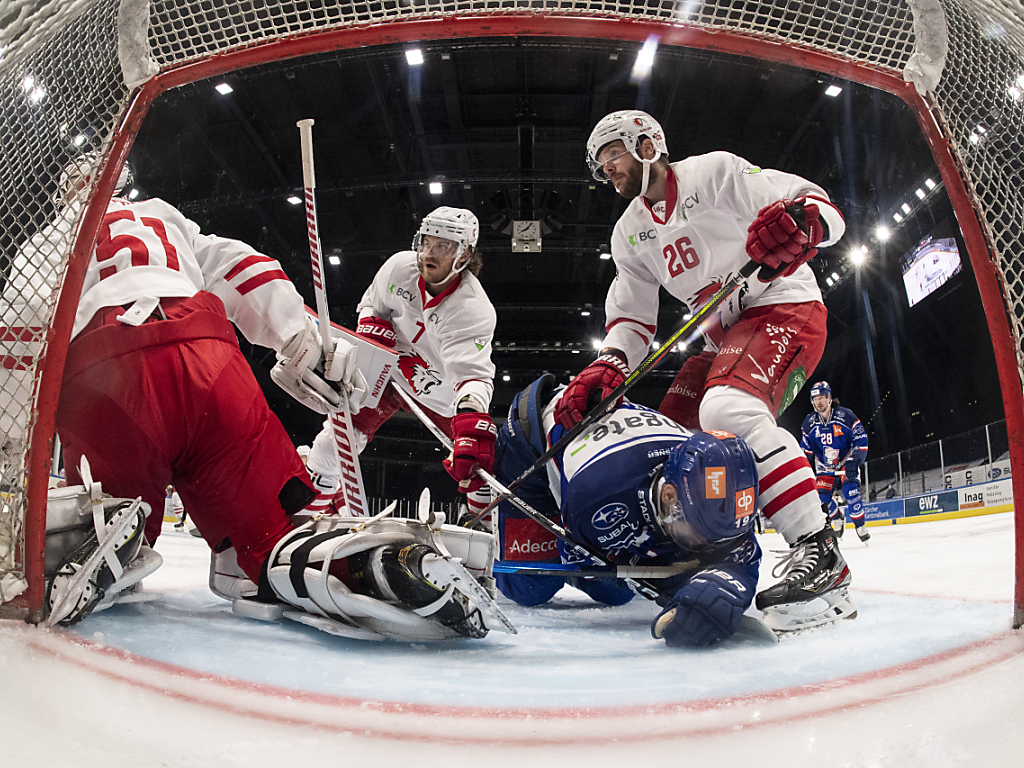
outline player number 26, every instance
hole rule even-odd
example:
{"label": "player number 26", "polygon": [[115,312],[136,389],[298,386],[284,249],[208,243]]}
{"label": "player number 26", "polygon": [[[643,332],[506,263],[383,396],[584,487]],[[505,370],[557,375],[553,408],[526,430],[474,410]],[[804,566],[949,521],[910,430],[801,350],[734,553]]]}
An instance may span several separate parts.
{"label": "player number 26", "polygon": [[681,237],[674,244],[666,245],[663,249],[663,254],[667,262],[667,268],[671,277],[678,277],[685,269],[692,269],[699,264],[699,257],[688,237]]}

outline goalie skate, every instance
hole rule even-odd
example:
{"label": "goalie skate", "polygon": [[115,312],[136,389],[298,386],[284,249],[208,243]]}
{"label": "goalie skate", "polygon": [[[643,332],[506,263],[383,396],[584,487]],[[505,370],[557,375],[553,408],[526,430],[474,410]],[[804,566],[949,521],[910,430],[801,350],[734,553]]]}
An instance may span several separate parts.
{"label": "goalie skate", "polygon": [[790,635],[837,623],[841,620],[857,618],[857,611],[848,594],[848,590],[845,586],[826,593],[809,601],[794,603],[777,604],[764,609],[764,623],[778,635]]}

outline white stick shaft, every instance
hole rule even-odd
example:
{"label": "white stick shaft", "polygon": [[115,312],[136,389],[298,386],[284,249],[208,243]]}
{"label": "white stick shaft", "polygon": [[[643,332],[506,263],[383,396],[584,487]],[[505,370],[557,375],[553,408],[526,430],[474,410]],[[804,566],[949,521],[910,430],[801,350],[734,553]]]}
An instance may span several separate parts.
{"label": "white stick shaft", "polygon": [[[305,119],[297,122],[300,134],[305,206],[314,290],[322,347],[324,351],[325,368],[329,368],[333,354],[332,331],[327,300],[315,197],[315,176],[312,137],[313,119]],[[359,462],[351,438],[353,431],[346,393],[341,391],[342,412],[330,415],[336,455],[342,470],[341,492],[349,512],[352,516],[364,516],[369,514]]]}
{"label": "white stick shaft", "polygon": [[327,365],[333,352],[331,341],[332,334],[324,280],[324,272],[315,197],[315,177],[312,138],[313,119],[304,119],[297,122],[300,133],[305,208],[315,299],[322,345]]}

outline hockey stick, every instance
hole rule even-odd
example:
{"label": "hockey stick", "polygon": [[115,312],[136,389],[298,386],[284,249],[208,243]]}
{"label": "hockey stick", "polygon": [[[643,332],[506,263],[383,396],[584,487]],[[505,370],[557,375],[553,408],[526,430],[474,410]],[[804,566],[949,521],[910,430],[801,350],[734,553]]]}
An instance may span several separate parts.
{"label": "hockey stick", "polygon": [[[664,608],[670,601],[672,596],[663,594],[658,587],[646,579],[653,578],[664,578],[677,573],[662,575],[656,572],[662,569],[678,569],[678,574],[700,567],[700,562],[696,559],[665,566],[652,567],[620,566],[612,565],[591,549],[576,542],[565,528],[551,520],[521,499],[494,477],[479,467],[476,474],[503,497],[511,502],[530,518],[561,540],[576,556],[596,562],[596,567],[569,565],[561,569],[553,563],[546,573],[543,566],[527,566],[495,563],[494,571],[498,573],[514,573],[526,571],[532,575],[577,575],[621,579],[637,593]],[[448,450],[453,449],[453,443],[444,433],[409,396],[396,386],[396,390],[410,409]],[[745,613],[741,620],[741,631],[778,642],[778,638],[771,628],[761,619]],[[653,571],[656,573],[641,573],[645,571]]]}
{"label": "hockey stick", "polygon": [[[315,297],[322,345],[325,361],[325,370],[329,370],[333,355],[332,330],[323,277],[324,273],[315,199],[315,178],[312,139],[313,119],[304,119],[297,122],[300,134],[305,207]],[[339,392],[341,407],[339,412],[329,414],[335,445],[335,449],[342,473],[341,488],[349,514],[360,517],[368,515],[368,507],[358,457],[351,440],[353,429],[347,393],[341,388]]]}
{"label": "hockey stick", "polygon": [[[499,498],[505,498],[533,520],[561,540],[576,556],[593,561],[597,566],[606,568],[616,567],[593,550],[576,542],[565,528],[551,520],[514,494],[512,490],[505,486],[492,475],[481,468],[477,468],[477,476],[484,480],[491,488],[499,493]],[[395,389],[409,408],[439,440],[450,451],[453,447],[453,443],[443,432],[409,396],[396,386]],[[662,595],[656,587],[645,580],[632,577],[620,577],[637,593],[660,604],[669,598]]]}
{"label": "hockey stick", "polygon": [[[688,346],[697,338],[701,331],[700,327],[735,290],[762,265],[751,260],[721,286],[693,316],[674,331],[664,344],[649,354],[626,379],[545,452],[529,467],[509,484],[509,489],[513,490],[534,472],[544,465],[603,415],[632,387],[643,377],[661,363],[677,344]],[[495,499],[468,524],[471,528],[502,500],[503,495]]]}
{"label": "hockey stick", "polygon": [[546,576],[577,576],[588,578],[622,579],[629,578],[667,578],[684,573],[699,566],[699,560],[695,559],[662,566],[631,566],[593,567],[581,566],[577,564],[547,563],[538,564],[529,562],[511,561],[497,561],[494,565],[494,572],[498,573]]}

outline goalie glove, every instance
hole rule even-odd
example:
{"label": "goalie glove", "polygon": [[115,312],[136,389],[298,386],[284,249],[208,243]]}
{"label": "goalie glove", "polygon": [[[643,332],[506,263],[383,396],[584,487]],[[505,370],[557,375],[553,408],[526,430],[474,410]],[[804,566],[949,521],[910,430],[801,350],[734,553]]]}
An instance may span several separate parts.
{"label": "goalie glove", "polygon": [[789,276],[818,253],[816,246],[824,239],[824,228],[817,205],[807,202],[806,196],[794,200],[779,200],[761,209],[753,223],[748,228],[746,251],[750,259],[765,266],[758,274],[759,281],[770,282],[779,277]]}
{"label": "goalie glove", "polygon": [[333,338],[334,350],[329,370],[325,370],[318,322],[309,315],[305,315],[305,327],[284,344],[278,355],[278,361],[271,371],[271,378],[283,389],[297,400],[318,413],[327,414],[339,411],[341,407],[340,392],[343,388],[347,395],[351,412],[357,412],[365,399],[368,387],[364,377],[356,364],[356,347],[342,338]]}
{"label": "goalie glove", "polygon": [[[628,366],[618,354],[607,353],[599,356],[597,360],[578,374],[565,389],[554,411],[555,420],[567,430],[582,421],[587,411],[605,398],[629,376]],[[614,407],[622,404],[620,398]]]}
{"label": "goalie glove", "polygon": [[480,412],[467,412],[456,415],[451,422],[454,438],[452,455],[443,462],[444,467],[453,478],[459,482],[459,490],[463,493],[470,493],[478,490],[484,486],[484,481],[475,475],[478,467],[489,473],[493,472],[496,434],[496,428],[488,414]]}
{"label": "goalie glove", "polygon": [[389,349],[395,349],[397,342],[397,335],[391,322],[385,319],[374,316],[368,316],[359,320],[354,333],[362,337],[375,342]]}

